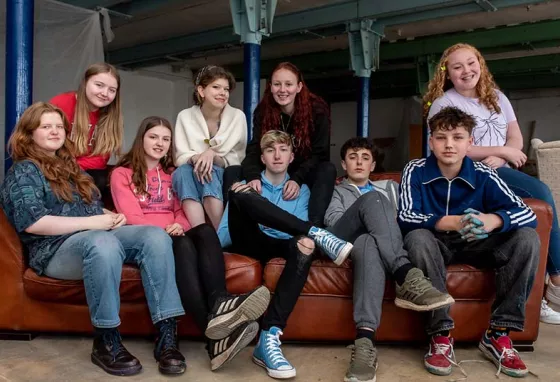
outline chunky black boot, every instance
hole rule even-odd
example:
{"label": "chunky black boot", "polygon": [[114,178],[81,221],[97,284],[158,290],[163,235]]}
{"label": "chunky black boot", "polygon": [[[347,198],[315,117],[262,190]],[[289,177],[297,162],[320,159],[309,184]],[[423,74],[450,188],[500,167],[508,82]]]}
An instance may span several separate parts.
{"label": "chunky black boot", "polygon": [[94,340],[91,357],[92,362],[97,365],[110,374],[120,376],[127,376],[137,374],[142,370],[142,366],[139,360],[127,351],[127,349],[123,346],[121,337],[116,327],[112,329],[96,329],[96,336]]}
{"label": "chunky black boot", "polygon": [[179,350],[179,344],[177,330],[177,322],[175,318],[171,318],[157,322],[156,325],[159,331],[159,334],[155,344],[154,356],[158,364],[159,371],[163,374],[181,374],[185,372],[187,366],[184,357]]}

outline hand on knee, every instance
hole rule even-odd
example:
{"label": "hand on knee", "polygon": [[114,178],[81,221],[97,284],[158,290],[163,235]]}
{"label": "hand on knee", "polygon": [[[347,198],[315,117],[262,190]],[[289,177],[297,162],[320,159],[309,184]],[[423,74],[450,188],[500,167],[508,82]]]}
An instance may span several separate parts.
{"label": "hand on knee", "polygon": [[309,238],[302,238],[297,241],[297,245],[298,249],[302,254],[307,255],[312,255],[315,249],[315,244],[313,240]]}

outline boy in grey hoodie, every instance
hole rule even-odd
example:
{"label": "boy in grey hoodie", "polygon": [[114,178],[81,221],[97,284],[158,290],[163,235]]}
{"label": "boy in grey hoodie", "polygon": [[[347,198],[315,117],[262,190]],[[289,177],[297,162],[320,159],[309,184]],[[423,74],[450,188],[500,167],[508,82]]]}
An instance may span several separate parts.
{"label": "boy in grey hoodie", "polygon": [[345,382],[375,382],[377,356],[374,344],[375,332],[379,326],[386,274],[392,276],[396,282],[396,296],[395,303],[398,307],[420,311],[427,311],[450,305],[454,302],[452,297],[435,289],[420,269],[413,267],[404,248],[401,232],[396,219],[396,213],[398,202],[398,183],[388,180],[371,182],[368,177],[375,167],[375,157],[372,143],[365,138],[351,138],[341,148],[342,167],[347,173],[347,177],[335,188],[332,199],[325,215],[325,224],[331,232],[337,236],[354,244],[351,254],[354,278],[353,296],[354,304],[354,318],[357,330],[357,334],[350,365],[344,378]]}

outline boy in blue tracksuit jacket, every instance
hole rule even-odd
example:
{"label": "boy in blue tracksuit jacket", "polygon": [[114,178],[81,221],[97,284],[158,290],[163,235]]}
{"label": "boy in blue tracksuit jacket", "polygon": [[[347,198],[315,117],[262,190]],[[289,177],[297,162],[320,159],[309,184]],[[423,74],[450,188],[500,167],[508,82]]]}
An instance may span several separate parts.
{"label": "boy in blue tracksuit jacket", "polygon": [[[411,261],[426,274],[440,291],[446,292],[446,265],[453,263],[465,263],[481,268],[493,268],[496,272],[496,297],[491,310],[490,326],[479,343],[479,348],[501,371],[510,376],[521,377],[527,375],[528,370],[513,347],[509,335],[509,330],[522,331],[524,327],[525,313],[525,304],[530,292],[538,264],[540,242],[535,229],[537,222],[534,212],[518,198],[498,176],[496,171],[482,163],[472,161],[466,154],[472,142],[472,130],[476,124],[473,117],[454,107],[446,107],[430,119],[430,147],[433,153],[429,158],[410,161],[403,170],[399,202],[398,221],[405,237],[404,242]],[[429,350],[424,359],[425,368],[433,374],[446,375],[451,373],[451,361],[454,357],[453,340],[448,333],[455,327],[447,307],[433,312],[429,317],[426,329],[431,338]]]}
{"label": "boy in blue tracksuit jacket", "polygon": [[278,282],[268,310],[263,317],[258,343],[253,353],[254,362],[265,369],[271,377],[281,379],[294,377],[297,371],[282,354],[279,338],[306,282],[311,265],[313,252],[316,246],[338,265],[342,264],[352,251],[352,244],[338,238],[328,231],[314,226],[307,220],[310,191],[305,184],[296,192],[286,196],[283,190],[289,178],[287,172],[288,166],[294,158],[291,135],[281,131],[270,131],[261,136],[261,159],[265,166],[265,170],[261,175],[262,188],[256,191],[251,184],[235,183],[229,192],[228,205],[218,229],[218,235],[223,246],[231,246],[233,251],[265,262],[276,257],[286,258],[286,263]]}

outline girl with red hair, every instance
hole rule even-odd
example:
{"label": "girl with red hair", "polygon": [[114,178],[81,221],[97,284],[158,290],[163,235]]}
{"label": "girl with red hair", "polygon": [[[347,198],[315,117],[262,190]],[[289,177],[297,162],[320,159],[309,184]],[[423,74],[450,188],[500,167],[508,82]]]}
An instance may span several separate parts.
{"label": "girl with red hair", "polygon": [[265,169],[261,160],[260,141],[263,134],[271,130],[280,130],[292,135],[295,157],[288,169],[289,179],[283,188],[283,199],[292,201],[299,195],[301,184],[307,184],[311,191],[309,206],[309,220],[316,226],[323,227],[324,215],[332,196],[336,175],[336,169],[330,162],[330,111],[327,103],[308,89],[298,68],[289,62],[284,62],[277,65],[266,87],[263,98],[255,110],[253,118],[253,137],[247,148],[246,156],[241,166],[232,166],[227,169],[224,178],[224,197],[232,183],[240,178],[242,168],[244,176],[250,186],[258,192],[261,192],[261,172]]}

